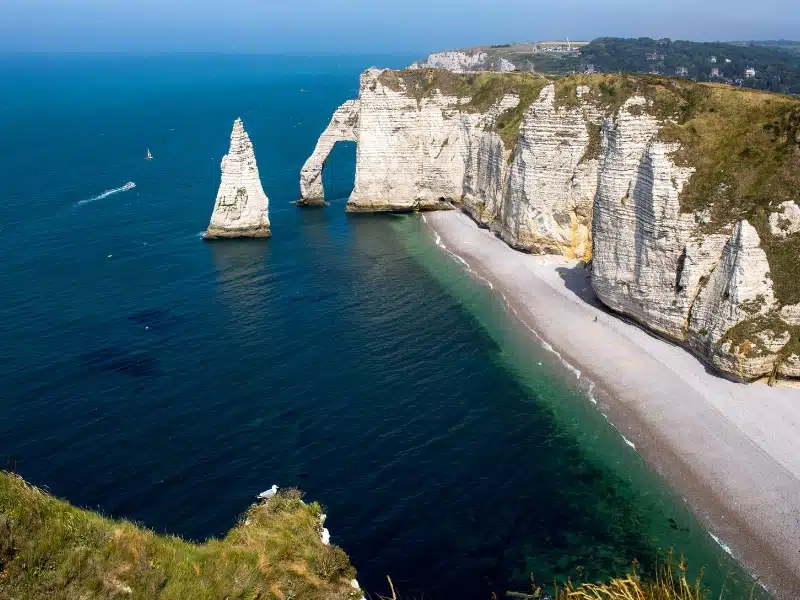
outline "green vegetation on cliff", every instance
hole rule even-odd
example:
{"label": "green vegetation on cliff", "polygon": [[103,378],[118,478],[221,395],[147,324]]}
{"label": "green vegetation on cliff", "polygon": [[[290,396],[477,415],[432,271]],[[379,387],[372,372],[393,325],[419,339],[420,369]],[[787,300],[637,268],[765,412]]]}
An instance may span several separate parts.
{"label": "green vegetation on cliff", "polygon": [[[555,104],[559,107],[584,107],[588,104],[594,105],[605,117],[613,118],[626,101],[635,96],[643,97],[649,102],[645,107],[631,109],[634,113],[638,110],[661,120],[673,120],[684,122],[694,117],[698,106],[699,97],[704,94],[703,87],[684,80],[648,75],[622,74],[595,74],[591,75],[571,75],[555,80]],[[586,91],[581,98],[577,97],[580,86]]]}
{"label": "green vegetation on cliff", "polygon": [[321,508],[317,503],[304,504],[297,490],[282,490],[271,499],[251,507],[222,540],[212,539],[203,544],[190,543],[173,536],[162,536],[126,521],[114,520],[74,507],[31,486],[15,475],[0,472],[0,597],[17,600],[54,600],[130,598],[134,600],[171,599],[319,599],[342,600],[362,595],[348,583],[356,574],[343,550],[337,547],[324,545],[319,537]]}
{"label": "green vegetation on cliff", "polygon": [[769,214],[778,210],[778,205],[785,201],[800,202],[800,101],[789,97],[720,86],[696,86],[701,92],[696,95],[692,118],[685,121],[668,124],[661,133],[661,138],[681,145],[672,158],[679,164],[696,169],[680,196],[682,211],[705,215],[701,222],[702,230],[708,233],[720,231],[738,220],[747,219],[757,230],[769,262],[776,297],[783,304],[800,303],[800,282],[795,271],[800,255],[800,233],[778,238],[771,233],[768,221]]}

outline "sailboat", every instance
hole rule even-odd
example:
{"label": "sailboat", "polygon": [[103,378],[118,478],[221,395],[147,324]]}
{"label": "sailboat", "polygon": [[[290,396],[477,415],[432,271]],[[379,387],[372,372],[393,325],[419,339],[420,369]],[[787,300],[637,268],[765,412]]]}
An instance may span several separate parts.
{"label": "sailboat", "polygon": [[148,147],[147,152],[146,160],[152,160],[153,158],[153,157]]}

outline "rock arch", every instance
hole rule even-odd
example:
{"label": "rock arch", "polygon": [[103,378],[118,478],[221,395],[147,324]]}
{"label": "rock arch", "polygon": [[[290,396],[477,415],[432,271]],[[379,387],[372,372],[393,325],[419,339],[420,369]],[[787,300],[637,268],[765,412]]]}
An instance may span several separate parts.
{"label": "rock arch", "polygon": [[346,141],[352,141],[358,143],[358,129],[360,101],[356,99],[347,101],[336,110],[327,128],[320,137],[312,154],[308,159],[301,170],[300,182],[301,196],[297,204],[305,206],[317,206],[326,204],[322,179],[322,172],[332,149],[337,142]]}

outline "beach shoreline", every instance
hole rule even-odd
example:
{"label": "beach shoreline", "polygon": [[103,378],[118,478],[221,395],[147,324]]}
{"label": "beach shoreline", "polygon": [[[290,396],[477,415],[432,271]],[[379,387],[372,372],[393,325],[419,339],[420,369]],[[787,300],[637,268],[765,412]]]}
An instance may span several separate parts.
{"label": "beach shoreline", "polygon": [[662,339],[603,307],[593,294],[587,272],[580,263],[555,256],[538,256],[517,252],[460,211],[427,213],[424,219],[437,238],[437,244],[458,259],[473,273],[502,294],[511,312],[542,342],[552,346],[566,364],[580,372],[579,377],[589,380],[595,401],[625,439],[688,503],[717,542],[763,582],[777,600],[800,598],[800,413],[800,390],[734,382],[712,373],[707,365],[686,349]]}

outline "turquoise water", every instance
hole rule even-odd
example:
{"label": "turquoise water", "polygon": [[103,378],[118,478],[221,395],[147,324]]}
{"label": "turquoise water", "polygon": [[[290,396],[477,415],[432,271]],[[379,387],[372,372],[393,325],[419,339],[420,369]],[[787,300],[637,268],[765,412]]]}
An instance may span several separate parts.
{"label": "turquoise water", "polygon": [[[554,356],[535,344],[506,313],[502,301],[436,248],[419,216],[346,215],[343,207],[354,177],[354,146],[336,147],[325,175],[330,208],[298,210],[298,171],[337,105],[356,94],[358,72],[371,65],[401,66],[411,57],[82,57],[5,58],[0,64],[0,357],[0,456],[4,465],[74,503],[142,522],[150,527],[198,540],[227,531],[257,493],[273,484],[298,487],[327,506],[333,542],[347,549],[367,590],[384,593],[387,573],[406,597],[484,599],[508,589],[525,589],[531,571],[540,582],[574,576],[579,566],[591,580],[625,572],[634,558],[648,568],[662,551],[673,546],[717,591],[726,576],[731,599],[750,593],[747,578],[609,425]],[[230,126],[241,115],[254,143],[274,229],[272,239],[205,244],[199,238],[210,216]],[[137,188],[98,198],[132,180]],[[148,147],[156,160],[143,160]]]}

